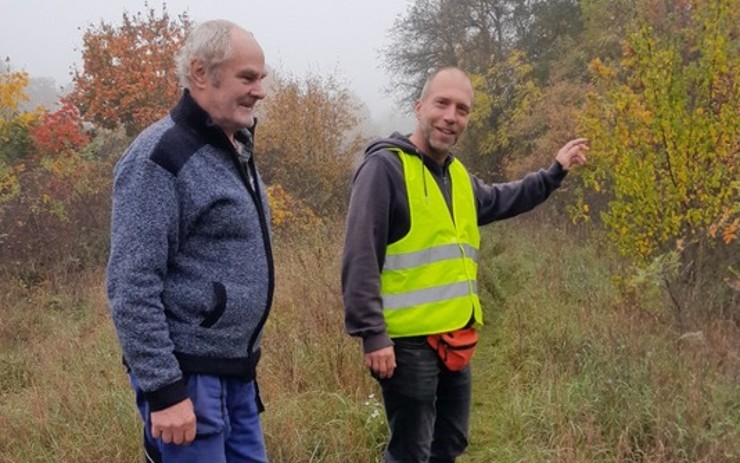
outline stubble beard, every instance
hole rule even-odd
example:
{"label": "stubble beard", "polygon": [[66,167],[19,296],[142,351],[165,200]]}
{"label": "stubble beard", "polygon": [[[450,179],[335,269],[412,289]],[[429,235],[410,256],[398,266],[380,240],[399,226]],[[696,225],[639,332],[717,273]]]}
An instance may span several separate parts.
{"label": "stubble beard", "polygon": [[455,138],[450,142],[444,142],[440,140],[434,138],[434,136],[436,129],[432,128],[427,139],[430,150],[434,152],[429,154],[434,154],[438,156],[447,156],[450,152],[451,148],[456,144],[457,140]]}
{"label": "stubble beard", "polygon": [[422,134],[427,146],[426,148],[429,152],[425,154],[435,158],[446,157],[449,152],[449,148],[453,145],[444,144],[437,141],[434,137],[436,130],[430,123],[422,128]]}

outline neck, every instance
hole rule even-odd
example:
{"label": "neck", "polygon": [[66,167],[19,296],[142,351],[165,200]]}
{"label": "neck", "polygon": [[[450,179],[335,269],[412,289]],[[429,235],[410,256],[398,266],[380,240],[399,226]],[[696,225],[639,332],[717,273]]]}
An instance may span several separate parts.
{"label": "neck", "polygon": [[441,166],[443,166],[448,156],[448,152],[443,152],[436,150],[425,142],[423,136],[417,132],[415,132],[409,137],[409,141],[425,156],[429,157],[436,163]]}
{"label": "neck", "polygon": [[193,87],[189,89],[189,91],[192,98],[211,118],[212,122],[220,127],[224,132],[231,143],[235,146],[235,135],[236,131],[231,129],[227,129],[221,121],[214,118],[212,108],[212,101],[207,93],[201,90],[197,87]]}

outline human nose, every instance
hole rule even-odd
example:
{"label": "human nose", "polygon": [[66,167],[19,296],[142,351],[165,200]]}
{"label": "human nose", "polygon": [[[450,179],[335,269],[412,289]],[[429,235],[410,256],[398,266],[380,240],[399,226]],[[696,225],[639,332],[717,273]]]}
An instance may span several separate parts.
{"label": "human nose", "polygon": [[455,122],[457,117],[457,113],[454,107],[447,107],[443,112],[442,116],[444,121],[451,124]]}
{"label": "human nose", "polygon": [[259,99],[263,99],[266,95],[266,90],[264,85],[262,81],[260,80],[259,80],[254,83],[254,85],[251,90],[250,93],[254,98]]}

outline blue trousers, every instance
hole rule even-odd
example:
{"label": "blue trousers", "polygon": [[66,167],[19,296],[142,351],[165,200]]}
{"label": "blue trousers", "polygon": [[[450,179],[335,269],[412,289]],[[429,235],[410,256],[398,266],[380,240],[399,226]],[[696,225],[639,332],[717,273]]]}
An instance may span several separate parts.
{"label": "blue trousers", "polygon": [[385,452],[385,463],[452,463],[468,446],[468,428],[471,399],[471,371],[469,365],[459,372],[451,372],[442,364],[437,355],[428,345],[424,336],[406,338],[394,338],[394,347],[397,366],[392,378],[379,380],[382,390],[385,409],[391,433],[390,439]]}
{"label": "blue trousers", "polygon": [[188,393],[194,405],[197,420],[196,439],[189,445],[166,444],[159,439],[152,438],[151,431],[150,409],[134,376],[130,375],[131,382],[136,394],[136,402],[144,423],[144,444],[147,463],[266,463],[267,461],[258,408],[258,394],[254,380],[247,382],[239,379],[206,375],[191,375],[188,380]]}

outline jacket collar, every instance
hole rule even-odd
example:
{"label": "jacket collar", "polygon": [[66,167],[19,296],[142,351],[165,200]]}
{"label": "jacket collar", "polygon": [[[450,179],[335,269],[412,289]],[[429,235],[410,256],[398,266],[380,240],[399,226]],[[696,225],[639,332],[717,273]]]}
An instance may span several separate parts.
{"label": "jacket collar", "polygon": [[[234,151],[234,147],[221,127],[214,123],[209,114],[202,108],[197,103],[192,97],[188,89],[185,89],[181,98],[175,107],[170,111],[170,115],[176,124],[180,125],[195,131],[208,143],[217,146]],[[235,139],[251,149],[254,132],[257,124],[256,117],[251,128],[239,130],[235,135]]]}

